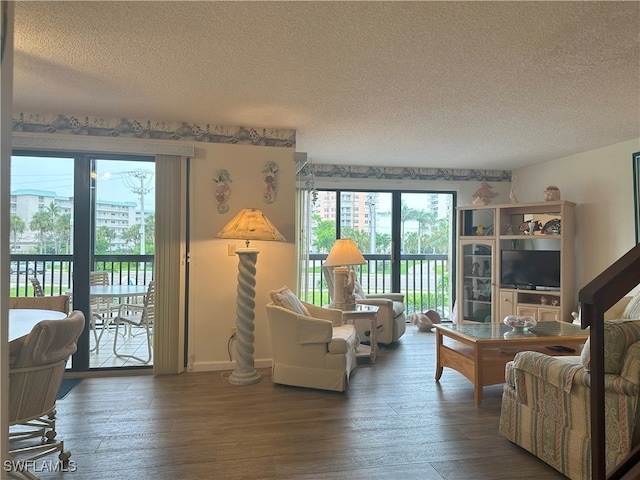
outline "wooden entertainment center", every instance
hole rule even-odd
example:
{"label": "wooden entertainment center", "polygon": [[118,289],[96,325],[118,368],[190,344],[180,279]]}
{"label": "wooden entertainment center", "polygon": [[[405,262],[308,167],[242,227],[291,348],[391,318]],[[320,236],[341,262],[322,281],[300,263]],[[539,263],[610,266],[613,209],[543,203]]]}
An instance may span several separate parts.
{"label": "wooden entertainment center", "polygon": [[[531,203],[473,205],[457,207],[457,287],[456,291],[458,323],[499,323],[508,315],[532,315],[538,321],[572,321],[571,312],[576,309],[574,273],[575,203],[559,200]],[[512,259],[521,257],[520,263],[515,263]]]}

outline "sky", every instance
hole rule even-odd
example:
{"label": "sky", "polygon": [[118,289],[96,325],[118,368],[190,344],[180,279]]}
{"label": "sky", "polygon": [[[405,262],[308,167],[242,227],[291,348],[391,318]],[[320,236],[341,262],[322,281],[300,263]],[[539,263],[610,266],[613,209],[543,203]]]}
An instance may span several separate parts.
{"label": "sky", "polygon": [[[98,200],[106,200],[122,202],[134,202],[139,206],[140,198],[133,188],[125,185],[125,179],[129,181],[133,180],[138,190],[150,187],[150,191],[144,195],[145,211],[153,210],[155,203],[154,178],[154,164],[150,162],[142,162],[103,160],[97,160],[97,184]],[[28,157],[12,157],[11,168],[11,191],[23,189],[32,189],[54,191],[58,196],[69,197],[73,196],[73,160],[68,158]],[[146,181],[141,185],[139,178],[133,177],[127,172],[146,171]]]}

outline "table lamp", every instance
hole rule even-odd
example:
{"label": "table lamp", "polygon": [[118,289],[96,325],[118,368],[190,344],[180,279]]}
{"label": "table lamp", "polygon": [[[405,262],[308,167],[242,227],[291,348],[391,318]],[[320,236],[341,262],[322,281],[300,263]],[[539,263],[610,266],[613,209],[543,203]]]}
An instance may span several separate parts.
{"label": "table lamp", "polygon": [[259,382],[260,376],[254,366],[254,333],[255,282],[256,265],[258,250],[249,248],[250,240],[275,241],[285,241],[285,239],[276,228],[259,209],[245,208],[235,215],[215,237],[226,239],[238,239],[246,241],[246,248],[236,250],[239,260],[236,321],[236,359],[235,368],[229,378],[229,383],[236,385],[249,385]]}
{"label": "table lamp", "polygon": [[367,263],[355,243],[352,239],[337,239],[325,261],[324,265],[333,267],[334,286],[333,299],[332,305],[336,308],[343,310],[351,310],[355,309],[355,300],[353,296],[354,275],[353,270],[348,266],[355,265],[359,265]]}

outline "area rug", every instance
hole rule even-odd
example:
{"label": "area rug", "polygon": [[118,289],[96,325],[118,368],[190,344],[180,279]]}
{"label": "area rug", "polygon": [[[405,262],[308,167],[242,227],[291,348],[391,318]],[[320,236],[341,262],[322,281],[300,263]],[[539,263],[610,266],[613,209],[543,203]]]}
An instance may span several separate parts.
{"label": "area rug", "polygon": [[83,379],[81,378],[70,378],[66,379],[63,379],[59,390],[57,396],[57,400],[65,399],[63,398],[70,393],[70,391],[74,388],[79,384],[80,384]]}

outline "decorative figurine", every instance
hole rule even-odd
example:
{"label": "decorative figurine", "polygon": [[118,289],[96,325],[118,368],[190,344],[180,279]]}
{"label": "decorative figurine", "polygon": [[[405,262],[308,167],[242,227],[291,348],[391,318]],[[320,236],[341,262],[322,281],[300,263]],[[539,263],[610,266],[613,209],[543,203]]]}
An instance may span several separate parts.
{"label": "decorative figurine", "polygon": [[544,190],[544,200],[547,201],[556,201],[561,199],[560,189],[557,186],[551,185]]}
{"label": "decorative figurine", "polygon": [[277,177],[279,169],[277,163],[270,161],[266,163],[262,172],[265,191],[263,198],[264,203],[270,204],[274,202],[276,197],[277,191]]}
{"label": "decorative figurine", "polygon": [[516,175],[512,175],[512,182],[509,197],[512,204],[517,204],[518,200],[515,194],[514,189],[517,180],[517,176]]}
{"label": "decorative figurine", "polygon": [[561,219],[556,218],[546,222],[542,229],[542,233],[545,234],[556,235],[561,233]]}
{"label": "decorative figurine", "polygon": [[480,265],[478,262],[474,262],[472,265],[471,272],[471,276],[479,276],[480,272]]}
{"label": "decorative figurine", "polygon": [[541,229],[541,225],[540,222],[536,221],[531,221],[527,222],[523,222],[520,226],[518,231],[526,235],[533,235],[535,231],[539,231]]}
{"label": "decorative figurine", "polygon": [[478,205],[485,205],[491,203],[491,199],[497,196],[499,194],[492,191],[492,186],[485,182],[481,182],[481,187],[473,194],[474,200],[471,204]]}
{"label": "decorative figurine", "polygon": [[228,170],[224,169],[216,171],[216,175],[213,180],[216,182],[215,195],[216,201],[218,202],[217,211],[222,214],[227,212],[229,209],[228,200],[231,194],[230,182],[232,182]]}

